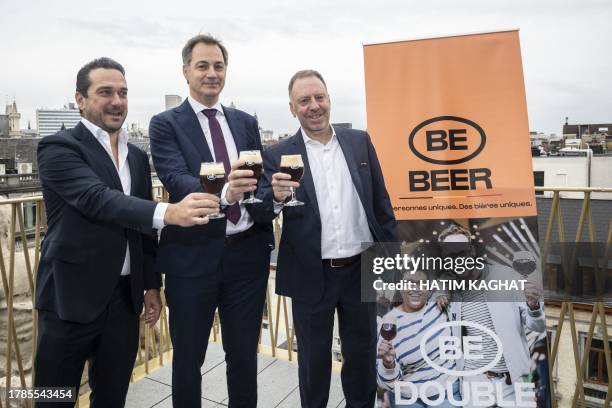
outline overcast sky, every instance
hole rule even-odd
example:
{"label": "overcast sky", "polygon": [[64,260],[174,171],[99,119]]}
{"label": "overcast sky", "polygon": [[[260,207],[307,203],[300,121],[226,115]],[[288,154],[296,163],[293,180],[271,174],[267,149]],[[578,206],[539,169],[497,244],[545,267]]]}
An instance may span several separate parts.
{"label": "overcast sky", "polygon": [[332,121],[351,122],[355,128],[366,128],[362,43],[512,28],[519,28],[529,113],[530,129],[559,134],[566,115],[572,123],[612,122],[612,0],[432,0],[270,1],[216,1],[151,0],[146,2],[116,1],[0,1],[0,93],[3,102],[15,99],[22,114],[22,129],[30,119],[34,128],[36,107],[59,107],[74,100],[75,74],[83,64],[96,57],[109,56],[124,64],[129,90],[129,123],[136,122],[147,128],[150,117],[164,109],[164,94],[187,95],[187,87],[181,75],[180,50],[189,37],[200,32],[209,32],[220,38],[229,49],[229,66],[222,102],[228,104],[232,101],[241,109],[258,115],[262,127],[279,133],[294,132],[298,125],[288,111],[286,86],[291,75],[299,69],[315,68],[325,76],[332,99]]}

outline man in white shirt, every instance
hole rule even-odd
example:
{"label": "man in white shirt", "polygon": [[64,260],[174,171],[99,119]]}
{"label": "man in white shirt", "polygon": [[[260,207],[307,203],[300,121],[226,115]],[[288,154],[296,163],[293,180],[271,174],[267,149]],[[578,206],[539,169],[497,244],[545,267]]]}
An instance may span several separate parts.
{"label": "man in white shirt", "polygon": [[[138,346],[139,316],[145,302],[145,323],[154,325],[161,311],[160,293],[161,277],[152,269],[157,245],[157,231],[167,224],[186,226],[207,224],[207,215],[216,212],[220,204],[216,197],[205,194],[194,194],[175,204],[153,203],[149,163],[147,154],[127,142],[127,133],[121,128],[127,115],[127,86],[122,65],[108,58],[99,58],[83,66],[77,76],[75,96],[83,119],[74,129],[64,130],[43,139],[38,146],[39,173],[46,207],[48,228],[41,247],[41,259],[36,281],[36,307],[38,311],[38,344],[35,365],[35,387],[73,387],[73,397],[77,396],[85,361],[89,360],[90,407],[123,407]],[[44,403],[44,407],[75,405],[67,403]]]}
{"label": "man in white shirt", "polygon": [[271,222],[256,223],[251,214],[260,204],[242,204],[243,193],[255,191],[257,181],[250,170],[238,170],[240,151],[263,150],[255,117],[242,111],[221,105],[219,98],[224,85],[228,60],[227,51],[219,41],[208,35],[199,35],[188,40],[182,52],[184,76],[189,86],[189,96],[183,104],[153,117],[150,124],[151,151],[157,174],[170,195],[170,202],[174,202],[191,193],[203,191],[199,179],[201,162],[221,162],[229,179],[221,193],[221,203],[225,217],[213,220],[206,226],[183,229],[167,227],[161,233],[157,270],[166,274],[166,296],[170,312],[170,330],[173,346],[172,397],[174,406],[184,408],[201,407],[201,372],[215,311],[218,307],[227,369],[227,381],[230,407],[257,407],[257,347],[269,270],[270,252],[274,245]]}
{"label": "man in white shirt", "polygon": [[[330,123],[331,103],[323,77],[316,70],[298,71],[289,82],[290,110],[302,125],[295,135],[272,146],[264,152],[264,177],[260,193],[266,211],[256,215],[263,220],[272,218],[283,210],[283,229],[277,265],[276,290],[278,294],[291,297],[294,324],[298,343],[300,394],[302,407],[318,408],[327,407],[331,374],[331,350],[335,312],[338,312],[343,361],[341,377],[347,408],[372,407],[375,401],[376,323],[375,303],[361,302],[360,255],[364,248],[362,243],[395,241],[396,223],[378,159],[368,134],[362,131],[332,127]],[[302,155],[304,174],[299,184],[290,181],[290,175],[279,172],[281,155]],[[298,187],[295,198],[305,204],[301,206],[282,206],[290,194],[290,187]]]}

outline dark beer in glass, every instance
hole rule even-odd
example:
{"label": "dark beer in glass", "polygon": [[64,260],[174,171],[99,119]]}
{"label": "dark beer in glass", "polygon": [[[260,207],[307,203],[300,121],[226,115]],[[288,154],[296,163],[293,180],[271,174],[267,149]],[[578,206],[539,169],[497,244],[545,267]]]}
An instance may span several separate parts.
{"label": "dark beer in glass", "polygon": [[380,331],[380,334],[382,338],[388,341],[392,341],[396,337],[397,333],[397,317],[385,316],[383,319]]}
{"label": "dark beer in glass", "polygon": [[[241,151],[240,153],[239,160],[243,162],[239,168],[241,170],[250,170],[254,172],[253,177],[259,181],[260,178],[263,173],[263,163],[260,151],[258,149],[253,151]],[[250,204],[261,203],[262,201],[254,196],[254,192],[250,192],[250,196],[241,202],[245,204]]]}
{"label": "dark beer in glass", "polygon": [[[301,155],[281,155],[280,172],[283,173],[291,175],[291,181],[296,182],[300,181],[304,173],[304,167]],[[283,205],[288,206],[299,206],[304,205],[304,203],[295,199],[295,188],[291,187],[291,200]]]}
{"label": "dark beer in glass", "polygon": [[381,337],[388,341],[392,340],[396,337],[397,333],[397,329],[396,324],[392,323],[383,323],[380,332]]}
{"label": "dark beer in glass", "polygon": [[[202,163],[200,171],[200,183],[204,191],[204,192],[215,195],[220,196],[226,181],[226,176],[224,167],[222,162],[211,162],[207,163]],[[226,217],[221,211],[207,216],[211,219],[217,219]]]}

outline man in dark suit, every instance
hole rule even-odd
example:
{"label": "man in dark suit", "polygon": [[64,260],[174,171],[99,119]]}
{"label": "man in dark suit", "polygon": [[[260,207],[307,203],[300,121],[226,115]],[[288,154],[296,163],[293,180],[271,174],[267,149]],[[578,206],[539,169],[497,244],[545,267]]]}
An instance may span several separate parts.
{"label": "man in dark suit", "polygon": [[[283,229],[277,264],[276,288],[277,294],[292,297],[293,319],[297,337],[301,404],[306,408],[322,408],[327,406],[331,373],[331,350],[335,311],[338,315],[343,361],[341,376],[347,407],[356,408],[374,407],[376,386],[375,377],[376,316],[375,303],[360,302],[360,254],[363,250],[362,243],[395,241],[396,223],[375,150],[366,132],[332,127],[329,119],[331,105],[325,82],[318,72],[306,69],[295,74],[289,84],[290,108],[293,115],[298,118],[301,128],[295,135],[272,146],[264,154],[264,176],[259,193],[265,204],[257,216],[264,220],[283,210]],[[301,155],[304,165],[304,174],[299,184],[290,181],[290,175],[278,172],[282,155]],[[290,194],[289,188],[300,186],[295,197],[305,205],[282,208]]]}
{"label": "man in dark suit", "polygon": [[256,354],[269,271],[270,252],[273,247],[272,223],[254,223],[251,214],[256,204],[247,206],[241,203],[244,193],[256,190],[256,181],[251,170],[238,170],[238,153],[247,150],[262,150],[258,126],[256,119],[246,113],[220,104],[219,96],[224,86],[227,63],[227,51],[219,41],[208,35],[198,35],[188,41],[182,51],[184,76],[189,86],[189,96],[183,104],[153,117],[150,124],[151,151],[157,173],[169,193],[171,203],[179,200],[189,193],[202,191],[199,178],[201,162],[222,162],[229,180],[221,194],[221,204],[224,208],[225,218],[213,220],[207,225],[183,230],[167,226],[161,233],[157,270],[166,274],[166,292],[170,315],[170,330],[173,346],[172,395],[174,407],[201,407],[201,367],[204,361],[215,309],[219,309],[223,346],[226,355],[229,407],[257,407],[257,363]]}
{"label": "man in dark suit", "polygon": [[[161,311],[160,293],[161,277],[152,269],[158,240],[155,231],[167,224],[187,226],[206,224],[209,215],[218,209],[218,198],[208,194],[191,195],[181,203],[168,205],[153,203],[149,163],[147,154],[127,142],[127,133],[121,127],[127,114],[127,87],[122,66],[109,58],[99,58],[83,66],[77,75],[76,99],[83,118],[73,129],[61,131],[42,140],[38,147],[39,172],[47,213],[48,229],[41,247],[41,260],[37,275],[36,304],[38,311],[38,347],[35,362],[35,385],[39,387],[74,387],[78,391],[85,362],[89,360],[90,407],[123,407],[138,346],[139,317],[144,303],[146,324],[154,325]],[[45,403],[40,406],[73,406],[73,403]]]}

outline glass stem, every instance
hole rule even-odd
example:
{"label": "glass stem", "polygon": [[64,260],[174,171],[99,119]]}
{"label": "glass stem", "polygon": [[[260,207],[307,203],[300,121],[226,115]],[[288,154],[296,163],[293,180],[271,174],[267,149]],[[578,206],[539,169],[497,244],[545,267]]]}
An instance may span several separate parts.
{"label": "glass stem", "polygon": [[291,189],[291,200],[293,203],[296,199],[295,198],[295,189],[294,187],[290,187]]}

